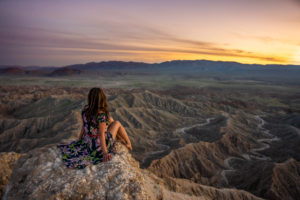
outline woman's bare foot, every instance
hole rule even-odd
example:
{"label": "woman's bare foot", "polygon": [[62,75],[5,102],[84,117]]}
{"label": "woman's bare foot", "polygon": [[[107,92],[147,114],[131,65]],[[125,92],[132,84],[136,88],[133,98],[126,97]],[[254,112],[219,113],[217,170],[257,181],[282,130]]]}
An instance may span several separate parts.
{"label": "woman's bare foot", "polygon": [[132,146],[129,142],[129,144],[125,144],[126,147],[131,151],[132,151]]}
{"label": "woman's bare foot", "polygon": [[120,140],[118,137],[118,139],[122,144],[126,145],[126,143],[124,139],[120,138]]}
{"label": "woman's bare foot", "polygon": [[121,143],[125,145],[130,151],[132,151],[132,147],[131,143],[129,143],[127,144],[125,140],[121,138],[122,139],[118,139]]}

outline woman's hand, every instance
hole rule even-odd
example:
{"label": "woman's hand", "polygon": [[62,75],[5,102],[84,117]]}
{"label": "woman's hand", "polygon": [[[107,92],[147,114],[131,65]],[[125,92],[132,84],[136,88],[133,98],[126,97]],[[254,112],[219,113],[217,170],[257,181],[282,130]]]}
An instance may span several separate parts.
{"label": "woman's hand", "polygon": [[111,160],[112,159],[112,155],[110,153],[104,152],[103,155],[103,161],[106,162]]}

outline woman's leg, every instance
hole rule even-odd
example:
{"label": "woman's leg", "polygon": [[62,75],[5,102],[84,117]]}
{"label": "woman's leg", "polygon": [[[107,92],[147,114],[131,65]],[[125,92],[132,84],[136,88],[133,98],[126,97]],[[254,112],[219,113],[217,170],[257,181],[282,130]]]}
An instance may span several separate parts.
{"label": "woman's leg", "polygon": [[118,121],[113,121],[108,128],[108,131],[111,132],[112,135],[114,140],[117,138],[121,140],[125,141],[126,144],[125,144],[131,151],[132,149],[132,148],[130,140],[126,131],[122,124]]}
{"label": "woman's leg", "polygon": [[[117,135],[112,137],[114,137],[114,141],[116,137],[120,142],[122,142],[124,144],[126,144],[126,141],[122,138],[121,134],[117,134]],[[111,126],[114,121],[113,117],[109,116],[109,120],[108,131],[110,128],[109,127]]]}

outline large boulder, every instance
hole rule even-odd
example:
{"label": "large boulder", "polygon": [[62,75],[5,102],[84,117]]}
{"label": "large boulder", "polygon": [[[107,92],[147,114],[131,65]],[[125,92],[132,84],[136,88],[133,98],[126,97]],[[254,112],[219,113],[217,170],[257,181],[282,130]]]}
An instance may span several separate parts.
{"label": "large boulder", "polygon": [[161,179],[147,169],[141,169],[138,162],[132,156],[123,144],[116,142],[117,154],[108,162],[92,165],[80,170],[67,168],[62,161],[60,151],[56,146],[52,144],[39,148],[34,149],[25,154],[22,154],[14,166],[9,182],[6,187],[3,200],[36,199],[50,200],[55,199],[88,199],[129,200],[133,199],[140,200],[210,200],[217,199],[258,200],[259,198],[247,192],[234,189],[216,188],[194,183],[190,180],[173,178]]}
{"label": "large boulder", "polygon": [[95,165],[91,165],[81,170],[70,169],[66,167],[62,161],[60,151],[55,145],[49,145],[41,148],[35,149],[20,157],[16,164],[3,199],[87,199],[151,199],[144,182],[144,176],[139,168],[139,164],[130,154],[125,146],[117,142],[116,146],[118,153],[108,162]]}

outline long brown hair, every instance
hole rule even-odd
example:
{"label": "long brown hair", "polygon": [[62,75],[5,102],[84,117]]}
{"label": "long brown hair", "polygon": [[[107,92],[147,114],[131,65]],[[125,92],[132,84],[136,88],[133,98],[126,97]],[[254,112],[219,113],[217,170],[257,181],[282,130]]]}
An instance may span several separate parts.
{"label": "long brown hair", "polygon": [[104,89],[97,87],[99,88],[94,88],[90,89],[88,96],[88,107],[86,111],[86,115],[87,121],[90,121],[95,115],[96,117],[99,112],[100,111],[104,111],[107,117],[108,115],[109,117],[109,108],[107,103],[106,96],[103,90]]}

